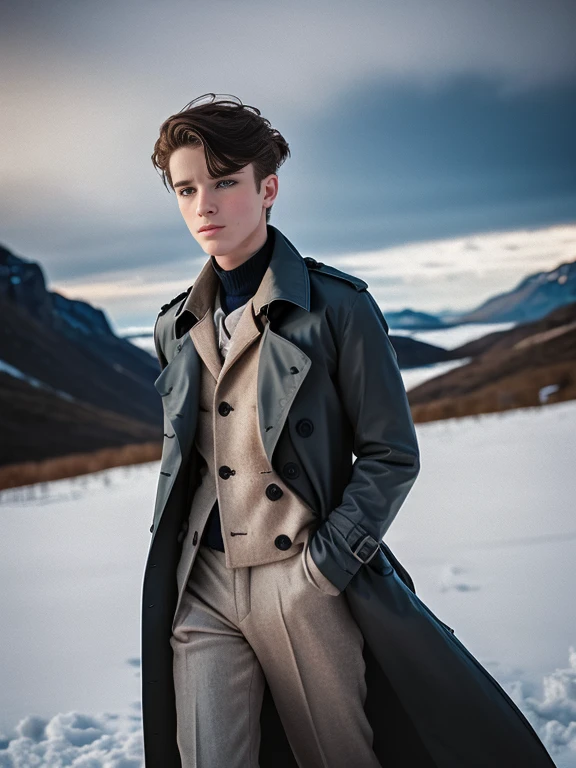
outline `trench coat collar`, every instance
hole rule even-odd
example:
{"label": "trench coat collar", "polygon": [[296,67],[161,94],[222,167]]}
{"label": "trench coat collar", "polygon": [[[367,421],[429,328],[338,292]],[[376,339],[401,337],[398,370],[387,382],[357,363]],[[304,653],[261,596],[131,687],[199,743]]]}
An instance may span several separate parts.
{"label": "trench coat collar", "polygon": [[[292,244],[276,227],[267,224],[268,236],[273,234],[275,239],[274,246],[268,267],[252,300],[255,315],[257,316],[271,303],[278,300],[288,301],[310,312],[310,281],[305,261]],[[175,336],[179,337],[197,321],[201,320],[208,312],[212,312],[215,298],[220,282],[209,257],[198,275],[186,299],[174,316]]]}

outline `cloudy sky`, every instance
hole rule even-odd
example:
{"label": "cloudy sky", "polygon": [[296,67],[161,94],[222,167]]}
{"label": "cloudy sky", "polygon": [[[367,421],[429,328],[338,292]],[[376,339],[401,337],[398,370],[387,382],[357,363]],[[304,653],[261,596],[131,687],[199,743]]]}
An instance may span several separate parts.
{"label": "cloudy sky", "polygon": [[[288,140],[293,155],[280,170],[280,194],[271,219],[303,253],[336,260],[405,244],[500,231],[523,230],[576,221],[576,44],[576,4],[571,0],[434,0],[334,2],[273,4],[259,0],[215,0],[207,4],[169,0],[161,5],[144,0],[102,4],[80,0],[26,0],[0,6],[1,176],[0,242],[21,256],[41,262],[52,287],[75,297],[99,301],[118,325],[149,323],[162,303],[189,285],[207,258],[186,229],[173,194],[168,194],[149,159],[162,121],[196,97],[209,91],[232,94],[257,107]],[[127,299],[121,304],[89,288],[118,274]],[[466,301],[474,304],[473,283]],[[132,305],[133,293],[146,297]]]}

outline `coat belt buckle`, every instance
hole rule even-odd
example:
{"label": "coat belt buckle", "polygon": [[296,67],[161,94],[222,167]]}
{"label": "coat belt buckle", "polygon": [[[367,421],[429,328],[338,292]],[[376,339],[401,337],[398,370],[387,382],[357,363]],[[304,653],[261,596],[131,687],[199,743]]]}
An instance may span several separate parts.
{"label": "coat belt buckle", "polygon": [[[377,542],[368,534],[360,540],[352,550],[351,549],[353,555],[364,564],[367,563],[375,556],[379,549],[379,543]],[[360,553],[365,544],[369,544],[373,543],[375,546],[372,552],[369,552],[367,557],[363,558]]]}

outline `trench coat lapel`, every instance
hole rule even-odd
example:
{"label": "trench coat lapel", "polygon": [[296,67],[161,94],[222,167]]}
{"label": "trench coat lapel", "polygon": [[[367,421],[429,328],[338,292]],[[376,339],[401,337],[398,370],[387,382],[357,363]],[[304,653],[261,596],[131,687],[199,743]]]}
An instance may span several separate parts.
{"label": "trench coat lapel", "polygon": [[268,323],[264,331],[261,344],[257,382],[259,426],[263,445],[269,461],[272,464],[272,456],[293,402],[311,366],[311,359],[296,345],[272,331]]}
{"label": "trench coat lapel", "polygon": [[201,366],[201,361],[189,335],[187,333],[178,351],[153,384],[163,399],[164,413],[164,441],[159,479],[154,512],[154,535],[181,466],[188,460],[195,433],[197,420]]}
{"label": "trench coat lapel", "polygon": [[268,268],[253,298],[253,312],[256,317],[263,315],[264,329],[260,343],[257,383],[258,415],[261,438],[268,460],[272,464],[272,456],[292,404],[311,366],[311,360],[296,344],[274,332],[268,319],[274,315],[269,308],[277,302],[288,302],[306,311],[310,312],[310,280],[306,262],[286,237],[274,227],[268,225],[269,236],[274,235],[274,247]]}
{"label": "trench coat lapel", "polygon": [[185,301],[175,314],[171,352],[167,354],[169,361],[153,384],[163,399],[164,413],[164,443],[154,516],[154,535],[181,466],[186,466],[193,444],[197,423],[202,365],[202,360],[216,378],[222,365],[216,342],[210,308],[218,283],[218,278],[209,260],[203,267]]}

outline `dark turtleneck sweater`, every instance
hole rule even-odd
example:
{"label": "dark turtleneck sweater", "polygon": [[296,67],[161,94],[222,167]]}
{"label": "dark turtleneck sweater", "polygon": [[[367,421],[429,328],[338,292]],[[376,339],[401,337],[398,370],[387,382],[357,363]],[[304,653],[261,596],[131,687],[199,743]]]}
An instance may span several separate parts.
{"label": "dark turtleneck sweater", "polygon": [[[267,239],[264,245],[246,261],[231,270],[225,270],[219,266],[214,256],[210,256],[212,265],[220,280],[220,300],[221,306],[226,315],[247,302],[255,294],[268,267],[274,245],[274,232],[267,226]],[[223,552],[225,551],[220,524],[218,501],[216,501],[210,513],[204,532],[201,543]]]}

